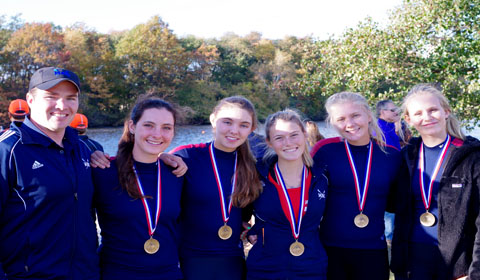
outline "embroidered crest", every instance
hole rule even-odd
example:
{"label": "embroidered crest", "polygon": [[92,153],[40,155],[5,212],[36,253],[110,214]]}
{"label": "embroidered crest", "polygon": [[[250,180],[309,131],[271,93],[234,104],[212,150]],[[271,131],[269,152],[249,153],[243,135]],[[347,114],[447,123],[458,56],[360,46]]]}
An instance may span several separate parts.
{"label": "embroidered crest", "polygon": [[322,192],[321,190],[317,189],[317,192],[319,200],[327,198],[326,197],[326,192],[324,191]]}

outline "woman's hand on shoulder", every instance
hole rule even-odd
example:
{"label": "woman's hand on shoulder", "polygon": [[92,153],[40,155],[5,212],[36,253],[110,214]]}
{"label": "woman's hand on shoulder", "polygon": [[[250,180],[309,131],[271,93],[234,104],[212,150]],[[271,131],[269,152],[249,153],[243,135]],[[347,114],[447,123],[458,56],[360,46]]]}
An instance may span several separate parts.
{"label": "woman's hand on shoulder", "polygon": [[181,157],[166,153],[161,153],[159,156],[160,160],[162,160],[164,164],[172,167],[175,169],[171,172],[178,177],[182,176],[187,172],[188,168],[187,166]]}
{"label": "woman's hand on shoulder", "polygon": [[111,167],[110,166],[110,157],[107,153],[103,153],[102,151],[97,150],[91,154],[90,163],[91,167],[95,168],[99,168],[103,169]]}

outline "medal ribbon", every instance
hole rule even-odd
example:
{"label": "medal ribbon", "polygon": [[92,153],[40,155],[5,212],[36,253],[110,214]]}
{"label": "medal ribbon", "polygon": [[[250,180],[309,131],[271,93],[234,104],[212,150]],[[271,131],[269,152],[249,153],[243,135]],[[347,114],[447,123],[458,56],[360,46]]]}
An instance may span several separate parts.
{"label": "medal ribbon", "polygon": [[347,140],[344,140],[345,147],[352,172],[354,176],[356,194],[359,211],[362,212],[364,208],[368,191],[370,177],[371,171],[371,162],[373,149],[373,145],[370,140],[369,147],[368,158],[367,163],[365,179],[363,190],[363,192],[360,191],[360,185],[353,157],[351,154]]}
{"label": "medal ribbon", "polygon": [[137,185],[138,190],[142,196],[142,202],[145,210],[148,227],[149,231],[149,235],[152,237],[156,229],[161,210],[161,182],[160,167],[160,163],[161,162],[157,161],[158,170],[157,177],[157,207],[155,219],[155,225],[153,228],[153,223],[151,220],[151,216],[147,201],[144,194],[142,185],[141,184],[138,174],[134,164],[133,169],[135,174]]}
{"label": "medal ribbon", "polygon": [[444,143],[444,146],[437,160],[432,177],[428,185],[428,199],[425,192],[424,179],[424,171],[425,167],[423,147],[423,140],[420,146],[419,155],[419,164],[418,162],[420,175],[419,177],[420,179],[420,186],[422,197],[423,202],[426,210],[428,211],[430,207],[433,187],[433,184],[442,164],[447,152],[450,145],[450,135],[447,134],[447,137]]}
{"label": "medal ribbon", "polygon": [[291,226],[292,234],[297,241],[299,237],[301,224],[304,211],[303,210],[305,202],[305,198],[306,192],[305,193],[306,179],[306,169],[303,165],[302,175],[301,188],[301,197],[300,195],[301,200],[299,206],[299,214],[298,221],[294,214],[293,207],[285,184],[277,162],[275,165],[275,175],[278,183],[280,184],[282,192],[279,192],[279,198],[285,201],[288,207],[288,213],[284,213]]}
{"label": "medal ribbon", "polygon": [[[230,213],[231,212],[232,202],[231,196],[230,195],[228,206],[228,210],[226,210],[225,204],[225,200],[221,182],[216,162],[214,152],[214,142],[212,142],[209,148],[210,156],[217,185],[220,199],[220,203],[222,212],[222,217],[225,224],[228,222]],[[234,192],[235,190],[236,180],[237,172],[236,174],[237,162],[237,154],[235,151],[235,156],[234,175],[232,183],[231,194],[232,196]]]}

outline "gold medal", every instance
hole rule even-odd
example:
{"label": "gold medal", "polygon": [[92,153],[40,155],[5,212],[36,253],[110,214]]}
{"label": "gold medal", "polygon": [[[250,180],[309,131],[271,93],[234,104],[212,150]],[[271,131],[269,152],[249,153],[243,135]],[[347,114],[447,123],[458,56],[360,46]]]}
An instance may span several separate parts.
{"label": "gold medal", "polygon": [[233,231],[231,227],[225,224],[225,225],[220,227],[218,231],[218,235],[222,240],[226,240],[230,238],[232,235]]}
{"label": "gold medal", "polygon": [[366,227],[369,223],[369,218],[365,214],[361,213],[357,215],[356,215],[354,219],[354,223],[358,228],[362,228]]}
{"label": "gold medal", "polygon": [[436,221],[436,216],[431,213],[427,211],[428,212],[423,213],[420,217],[420,222],[423,226],[430,227],[434,226]]}
{"label": "gold medal", "polygon": [[297,239],[296,241],[291,244],[289,248],[290,253],[294,256],[300,256],[304,253],[305,249],[304,245],[300,242],[299,243]]}
{"label": "gold medal", "polygon": [[159,251],[160,246],[159,242],[155,239],[152,237],[149,238],[144,244],[144,250],[149,254],[154,254]]}

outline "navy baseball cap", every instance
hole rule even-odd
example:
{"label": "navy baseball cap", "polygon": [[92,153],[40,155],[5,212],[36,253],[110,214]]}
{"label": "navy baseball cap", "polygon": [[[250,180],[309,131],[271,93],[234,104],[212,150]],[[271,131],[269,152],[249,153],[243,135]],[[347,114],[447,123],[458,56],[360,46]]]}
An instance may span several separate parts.
{"label": "navy baseball cap", "polygon": [[80,94],[80,84],[78,76],[74,73],[68,70],[59,68],[51,67],[45,67],[37,70],[32,76],[30,80],[29,87],[29,91],[34,88],[37,88],[43,90],[47,90],[55,86],[63,81],[68,81],[74,84],[77,88]]}

